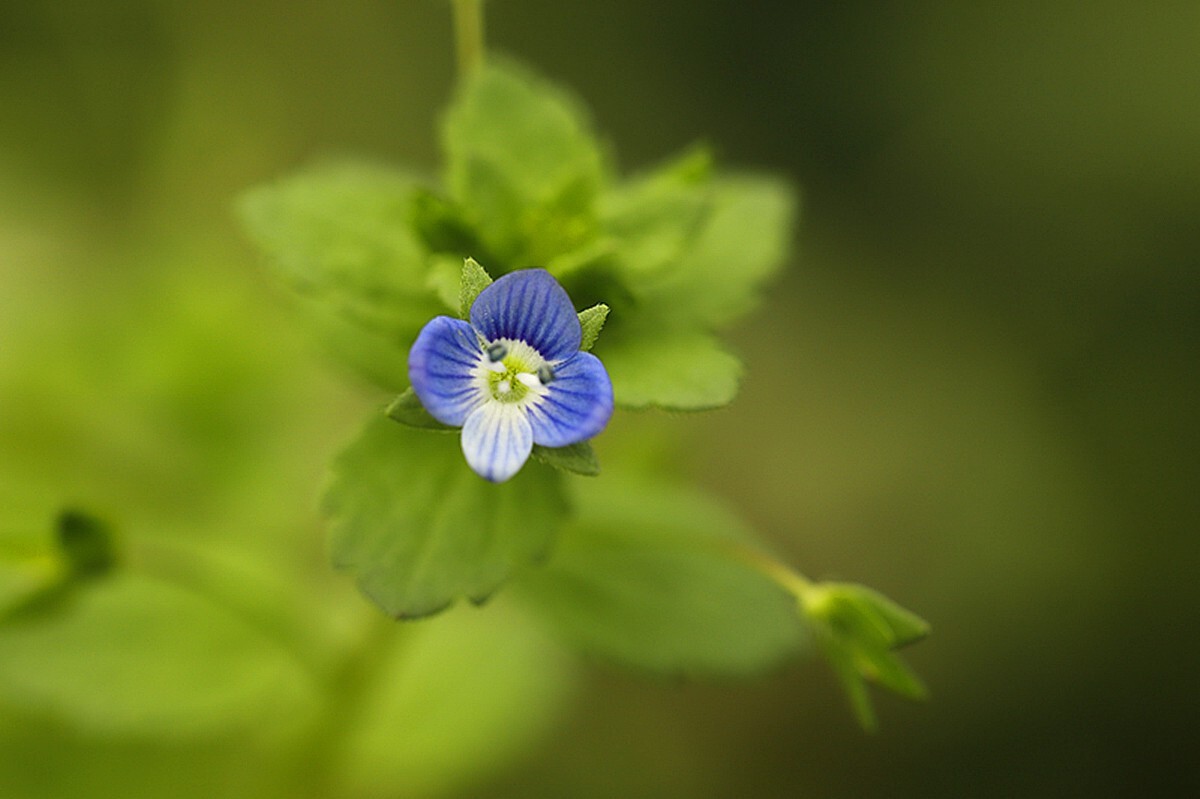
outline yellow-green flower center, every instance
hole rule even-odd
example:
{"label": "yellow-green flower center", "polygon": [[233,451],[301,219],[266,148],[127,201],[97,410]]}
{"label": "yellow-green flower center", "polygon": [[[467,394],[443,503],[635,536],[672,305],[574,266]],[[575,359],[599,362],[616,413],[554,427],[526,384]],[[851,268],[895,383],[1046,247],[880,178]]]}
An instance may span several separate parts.
{"label": "yellow-green flower center", "polygon": [[545,391],[543,376],[553,374],[548,364],[535,350],[523,341],[503,339],[491,343],[485,348],[477,371],[478,379],[491,399],[505,403],[520,403],[540,397]]}

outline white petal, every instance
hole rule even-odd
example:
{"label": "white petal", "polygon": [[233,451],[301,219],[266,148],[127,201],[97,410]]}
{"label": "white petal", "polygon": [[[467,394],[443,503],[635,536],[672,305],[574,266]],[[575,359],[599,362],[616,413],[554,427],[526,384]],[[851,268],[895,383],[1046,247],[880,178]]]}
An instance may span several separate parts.
{"label": "white petal", "polygon": [[527,460],[532,450],[532,429],[524,411],[516,405],[492,401],[485,403],[471,413],[466,420],[462,432],[462,449],[469,466],[479,475],[492,482],[503,482],[515,475]]}

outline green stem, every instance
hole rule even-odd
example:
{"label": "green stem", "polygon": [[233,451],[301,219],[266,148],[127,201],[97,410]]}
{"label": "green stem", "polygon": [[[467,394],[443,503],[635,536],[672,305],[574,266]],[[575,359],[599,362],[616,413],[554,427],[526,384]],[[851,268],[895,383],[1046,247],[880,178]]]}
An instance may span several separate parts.
{"label": "green stem", "polygon": [[484,58],[484,43],[483,0],[452,0],[453,4],[457,59],[460,82],[465,80],[482,66]]}
{"label": "green stem", "polygon": [[371,606],[365,627],[357,644],[349,650],[331,672],[324,686],[324,708],[301,743],[298,753],[294,796],[309,796],[320,799],[334,795],[339,769],[345,755],[350,735],[368,704],[376,687],[389,652],[401,636],[400,625]]}
{"label": "green stem", "polygon": [[724,545],[725,550],[733,557],[758,571],[801,601],[813,586],[810,580],[786,564],[750,546],[729,542]]}

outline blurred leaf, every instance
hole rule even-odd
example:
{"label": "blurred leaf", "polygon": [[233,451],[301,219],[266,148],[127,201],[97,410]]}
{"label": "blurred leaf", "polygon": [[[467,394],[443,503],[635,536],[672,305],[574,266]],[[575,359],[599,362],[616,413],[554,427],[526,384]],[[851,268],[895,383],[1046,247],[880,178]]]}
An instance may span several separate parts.
{"label": "blurred leaf", "polygon": [[332,520],[332,555],[335,566],[353,571],[361,590],[392,616],[408,618],[434,614],[462,596],[477,602],[487,599],[514,570],[546,554],[567,511],[558,474],[545,466],[529,462],[514,479],[496,486],[475,475],[465,463],[456,437],[435,435],[381,418],[370,421],[360,437],[334,461],[334,478],[325,498],[325,507]]}
{"label": "blurred leaf", "polygon": [[197,594],[168,584],[124,572],[75,592],[67,612],[27,617],[0,628],[0,697],[12,706],[58,715],[86,729],[109,732],[132,732],[172,736],[190,734],[257,720],[282,709],[291,713],[311,696],[311,685],[295,659],[236,617]]}
{"label": "blurred leaf", "polygon": [[414,183],[408,175],[388,168],[361,164],[333,164],[315,167],[275,183],[258,187],[242,197],[238,207],[245,229],[282,276],[297,290],[317,297],[350,321],[384,335],[401,349],[439,308],[435,295],[426,288],[426,253],[409,228]]}
{"label": "blurred leaf", "polygon": [[714,337],[700,332],[663,330],[647,332],[639,335],[632,333],[604,340],[600,357],[612,378],[616,403],[627,408],[655,408],[686,411],[711,409],[728,405],[737,394],[742,372],[741,362],[721,347]]}
{"label": "blurred leaf", "polygon": [[707,215],[678,257],[678,267],[664,274],[662,281],[653,284],[649,303],[655,312],[709,326],[726,325],[752,308],[757,302],[760,288],[782,265],[790,247],[796,207],[795,193],[785,181],[761,176],[739,176],[718,179],[710,186],[711,204]]}
{"label": "blurred leaf", "polygon": [[658,672],[697,674],[741,674],[759,672],[798,652],[805,636],[791,597],[753,567],[727,553],[728,542],[746,539],[750,534],[742,522],[701,491],[645,482],[601,480],[579,485],[578,518],[566,528],[548,564],[524,573],[515,587],[519,597],[569,641],[581,649],[637,667]]}
{"label": "blurred leaf", "polygon": [[409,388],[402,393],[389,404],[385,412],[388,418],[407,426],[429,430],[448,431],[454,431],[458,429],[441,423],[426,410],[413,390]]}
{"label": "blurred leaf", "polygon": [[572,686],[570,664],[563,651],[547,638],[541,627],[500,599],[482,608],[457,607],[431,623],[410,624],[399,629],[400,639],[382,669],[367,709],[347,742],[347,777],[359,796],[431,796],[457,791],[472,795],[471,787],[527,751],[551,727]]}
{"label": "blurred leaf", "polygon": [[568,472],[585,476],[597,476],[600,472],[600,464],[590,443],[586,441],[563,447],[553,448],[535,445],[532,452],[532,457],[557,469]]}
{"label": "blurred leaf", "polygon": [[460,259],[465,255],[476,256],[488,261],[488,254],[478,236],[467,221],[465,211],[460,205],[425,188],[416,188],[413,192],[410,216],[413,231],[426,250],[432,253],[448,254]]}
{"label": "blurred leaf", "polygon": [[466,209],[471,227],[479,232],[489,250],[504,262],[488,266],[503,271],[525,266],[544,265],[557,255],[575,249],[595,234],[594,204],[604,178],[600,151],[590,132],[581,106],[563,91],[517,67],[492,63],[474,74],[449,110],[443,130],[447,164],[447,181],[452,195]]}
{"label": "blurred leaf", "polygon": [[113,533],[109,525],[89,514],[76,510],[67,510],[59,515],[56,527],[59,547],[72,574],[79,578],[87,579],[100,576],[111,570],[116,564],[117,558]]}
{"label": "blurred leaf", "polygon": [[590,351],[601,333],[610,310],[606,304],[600,303],[578,313],[582,330],[581,351]]}
{"label": "blurred leaf", "polygon": [[685,250],[695,238],[710,208],[709,176],[712,164],[711,154],[705,148],[693,148],[649,175],[624,182],[603,196],[602,222],[605,235],[611,238],[618,266],[627,278],[628,285],[636,292],[662,278],[663,272],[690,269],[682,260]]}
{"label": "blurred leaf", "polygon": [[929,634],[929,626],[925,621],[873,590],[854,584],[822,583],[807,587],[800,596],[802,610],[813,628],[822,650],[847,692],[858,719],[864,728],[872,731],[878,725],[864,682],[875,682],[907,698],[920,699],[925,697],[926,689],[919,679],[893,652],[897,648],[920,640]]}

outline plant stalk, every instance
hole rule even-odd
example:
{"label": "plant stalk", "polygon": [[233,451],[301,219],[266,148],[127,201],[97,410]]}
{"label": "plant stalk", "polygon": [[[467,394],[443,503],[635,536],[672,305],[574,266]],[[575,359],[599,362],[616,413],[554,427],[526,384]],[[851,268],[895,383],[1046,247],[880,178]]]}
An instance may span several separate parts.
{"label": "plant stalk", "polygon": [[482,66],[484,59],[484,39],[483,0],[452,0],[453,4],[456,47],[459,81],[465,81]]}

